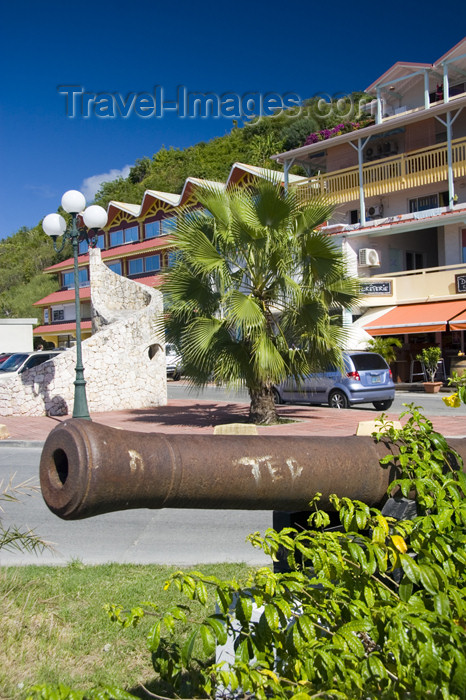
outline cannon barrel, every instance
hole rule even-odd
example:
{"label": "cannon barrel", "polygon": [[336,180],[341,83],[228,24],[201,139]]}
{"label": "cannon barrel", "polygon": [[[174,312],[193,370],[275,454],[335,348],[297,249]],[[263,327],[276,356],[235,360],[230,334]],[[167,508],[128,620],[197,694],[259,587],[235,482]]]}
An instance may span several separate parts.
{"label": "cannon barrel", "polygon": [[[43,497],[50,510],[63,519],[80,519],[108,512],[136,508],[179,508],[277,510],[290,511],[305,510],[317,491],[322,493],[321,508],[329,508],[329,496],[334,493],[374,505],[380,504],[384,499],[388,485],[395,477],[394,468],[382,468],[378,461],[395,447],[385,442],[377,443],[370,437],[303,437],[232,435],[189,435],[149,434],[119,430],[81,419],[71,419],[60,424],[49,434],[43,449],[40,465],[40,480]],[[466,462],[466,439],[457,439],[450,442]]]}

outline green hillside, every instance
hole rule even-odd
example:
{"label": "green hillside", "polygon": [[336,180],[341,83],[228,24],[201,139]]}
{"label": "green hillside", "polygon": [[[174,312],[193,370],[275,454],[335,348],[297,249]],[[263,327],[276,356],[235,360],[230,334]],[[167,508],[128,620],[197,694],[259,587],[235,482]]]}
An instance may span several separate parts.
{"label": "green hillside", "polygon": [[[307,136],[312,132],[331,127],[358,117],[351,105],[357,105],[364,93],[353,93],[346,101],[333,105],[319,105],[318,99],[306,101],[301,115],[291,110],[274,117],[264,117],[241,126],[235,124],[229,134],[184,149],[162,148],[151,157],[143,157],[137,160],[126,179],[120,178],[102,185],[95,198],[95,203],[106,207],[110,200],[140,203],[145,190],[152,189],[176,193],[180,193],[187,177],[195,177],[224,182],[227,178],[233,163],[242,162],[253,165],[277,169],[277,165],[270,159],[271,155],[304,145]],[[40,224],[31,229],[22,228],[16,233],[0,242],[0,317],[34,317],[38,312],[33,306],[33,302],[58,289],[58,281],[51,276],[41,274],[44,268],[70,255],[70,248],[59,256],[54,252],[51,241],[42,231]]]}

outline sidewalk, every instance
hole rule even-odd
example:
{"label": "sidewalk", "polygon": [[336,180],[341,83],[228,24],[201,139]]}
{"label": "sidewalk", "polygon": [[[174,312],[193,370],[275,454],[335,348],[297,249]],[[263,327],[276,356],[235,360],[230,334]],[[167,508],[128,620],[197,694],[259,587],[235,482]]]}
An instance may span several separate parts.
{"label": "sidewalk", "polygon": [[[246,422],[249,408],[248,403],[222,402],[196,399],[188,400],[169,400],[168,406],[145,409],[126,410],[91,414],[92,421],[108,426],[133,431],[148,433],[154,432],[191,434],[196,433],[213,434],[215,426],[224,424]],[[346,436],[355,434],[359,422],[376,420],[381,414],[370,407],[339,410],[318,406],[307,406],[286,405],[278,407],[279,416],[295,422],[257,428],[260,435],[311,436]],[[44,441],[49,433],[58,423],[72,417],[67,416],[54,417],[0,416],[0,424],[5,426],[10,436],[2,442],[21,441]],[[463,417],[445,416],[430,417],[436,430],[449,437],[466,437],[466,422]],[[398,420],[398,414],[389,411],[387,414],[390,419]]]}

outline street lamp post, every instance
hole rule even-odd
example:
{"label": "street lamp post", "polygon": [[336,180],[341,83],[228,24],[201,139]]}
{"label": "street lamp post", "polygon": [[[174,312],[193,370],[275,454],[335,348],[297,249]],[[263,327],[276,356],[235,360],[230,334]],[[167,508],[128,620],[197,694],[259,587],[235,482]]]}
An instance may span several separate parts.
{"label": "street lamp post", "polygon": [[[81,322],[79,291],[78,246],[81,236],[86,239],[90,247],[95,247],[97,240],[96,230],[103,227],[107,222],[107,213],[101,206],[92,205],[85,209],[86,205],[85,197],[79,192],[75,190],[69,190],[63,195],[61,203],[64,210],[72,216],[71,227],[67,229],[66,221],[61,215],[54,213],[48,215],[43,219],[42,227],[46,234],[52,237],[54,248],[58,253],[62,251],[68,238],[72,242],[74,263],[74,280],[76,327],[76,377],[74,383],[75,388],[74,397],[73,417],[90,420],[85,387],[84,368],[82,363]],[[77,224],[77,217],[81,212],[84,223],[87,228],[79,228]],[[58,248],[56,244],[58,236],[62,236],[62,245]]]}

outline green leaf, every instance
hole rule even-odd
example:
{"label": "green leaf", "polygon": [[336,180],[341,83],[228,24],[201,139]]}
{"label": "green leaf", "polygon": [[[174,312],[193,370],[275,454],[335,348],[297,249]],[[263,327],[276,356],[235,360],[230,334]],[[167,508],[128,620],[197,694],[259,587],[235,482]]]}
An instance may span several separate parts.
{"label": "green leaf", "polygon": [[279,626],[279,616],[275,606],[272,604],[265,605],[264,614],[268,625],[271,630],[276,630]]}
{"label": "green leaf", "polygon": [[399,590],[398,592],[400,597],[403,602],[408,602],[413,592],[413,582],[407,578],[409,577],[404,576],[399,586]]}
{"label": "green leaf", "polygon": [[196,597],[201,603],[204,607],[207,603],[208,596],[207,595],[207,590],[204,582],[200,580],[199,579],[196,583],[196,587],[195,591],[196,593]]}
{"label": "green leaf", "polygon": [[212,615],[207,617],[204,622],[212,628],[217,639],[219,644],[225,644],[227,640],[227,633],[226,622],[224,618],[220,615]]}
{"label": "green leaf", "polygon": [[419,575],[419,579],[422,586],[430,593],[434,595],[437,593],[439,586],[438,580],[432,568],[426,565],[421,565],[418,567]]}
{"label": "green leaf", "polygon": [[250,621],[253,609],[253,600],[249,594],[243,592],[238,598],[235,609],[237,619],[243,624],[247,624]]}
{"label": "green leaf", "polygon": [[195,629],[191,634],[185,643],[182,647],[181,651],[181,655],[182,661],[185,667],[189,667],[193,652],[195,643],[198,633],[198,629]]}
{"label": "green leaf", "polygon": [[438,592],[434,597],[434,603],[435,609],[438,615],[445,617],[449,617],[451,613],[451,608],[449,600],[447,595],[443,592]]}
{"label": "green leaf", "polygon": [[314,625],[311,619],[306,615],[299,615],[297,623],[305,640],[310,641],[315,638],[316,634]]}
{"label": "green leaf", "polygon": [[209,656],[215,651],[216,645],[216,640],[212,631],[211,627],[203,623],[200,627],[200,634],[203,645],[204,653]]}
{"label": "green leaf", "polygon": [[387,678],[387,673],[385,667],[380,659],[376,654],[373,653],[368,655],[367,661],[369,669],[372,675],[379,679],[383,679]]}
{"label": "green leaf", "polygon": [[374,593],[372,589],[369,585],[365,585],[364,588],[364,597],[369,608],[373,607],[375,603],[375,598]]}
{"label": "green leaf", "polygon": [[420,576],[419,567],[409,555],[405,554],[400,554],[399,557],[403,570],[406,575],[413,583],[418,583]]}
{"label": "green leaf", "polygon": [[236,660],[243,663],[247,664],[251,661],[248,644],[248,639],[243,639],[236,647],[235,654]]}
{"label": "green leaf", "polygon": [[162,621],[160,620],[154,625],[153,625],[151,629],[147,638],[148,647],[150,652],[155,652],[160,644],[161,628]]}

